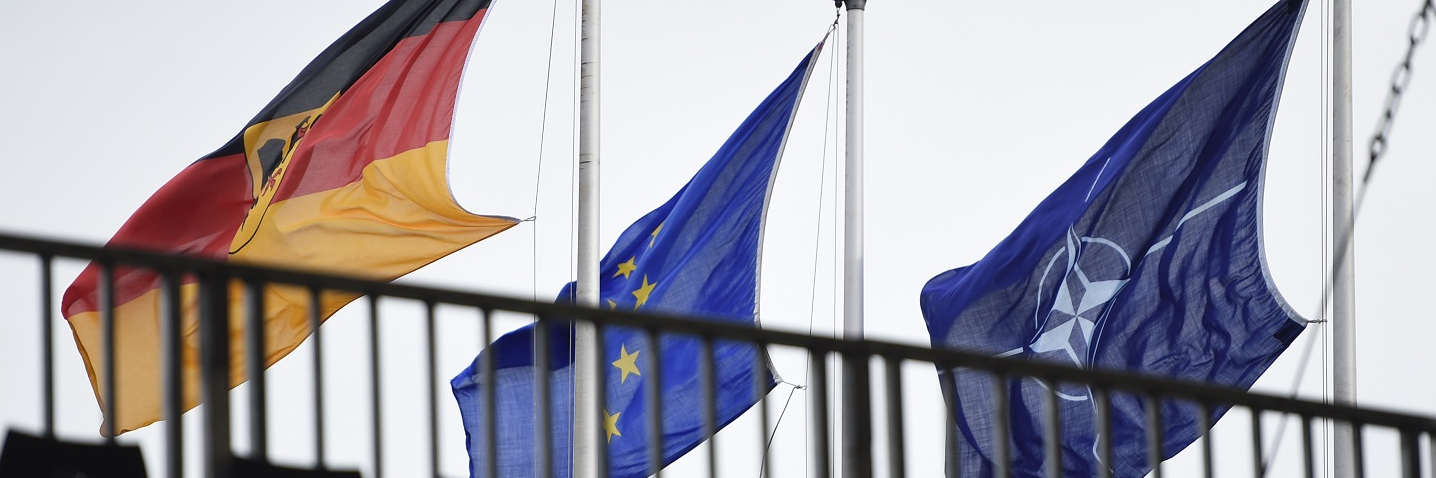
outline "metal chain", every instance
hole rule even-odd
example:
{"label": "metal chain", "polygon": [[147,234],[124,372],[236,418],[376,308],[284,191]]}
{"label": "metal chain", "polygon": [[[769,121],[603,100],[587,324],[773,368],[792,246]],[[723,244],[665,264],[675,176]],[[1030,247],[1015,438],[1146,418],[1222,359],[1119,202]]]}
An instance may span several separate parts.
{"label": "metal chain", "polygon": [[1391,78],[1392,84],[1385,105],[1385,112],[1370,143],[1370,160],[1362,182],[1368,182],[1376,163],[1386,151],[1394,117],[1402,99],[1402,95],[1408,86],[1412,75],[1412,62],[1416,48],[1425,40],[1430,30],[1432,17],[1436,15],[1436,0],[1424,0],[1420,9],[1413,17],[1408,29],[1409,47],[1403,60],[1397,67]]}

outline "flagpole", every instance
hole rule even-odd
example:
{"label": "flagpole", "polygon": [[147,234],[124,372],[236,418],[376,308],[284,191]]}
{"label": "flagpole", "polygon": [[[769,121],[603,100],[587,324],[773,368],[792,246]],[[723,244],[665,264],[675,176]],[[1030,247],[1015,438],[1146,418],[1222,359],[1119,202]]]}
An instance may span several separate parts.
{"label": "flagpole", "polygon": [[847,12],[847,65],[845,165],[844,306],[844,339],[861,339],[863,335],[863,134],[862,126],[863,100],[863,23],[865,0],[846,0]]}
{"label": "flagpole", "polygon": [[[600,299],[599,280],[598,202],[599,172],[599,116],[600,0],[582,0],[580,95],[578,189],[578,256],[576,297],[577,305],[598,308]],[[595,478],[597,473],[598,398],[595,393],[597,379],[593,364],[597,359],[597,335],[593,324],[578,320],[574,325],[575,347],[574,352],[572,476],[576,478]]]}
{"label": "flagpole", "polygon": [[[1333,397],[1336,404],[1356,406],[1355,336],[1354,239],[1352,112],[1352,92],[1351,9],[1350,0],[1333,0],[1332,68],[1333,72],[1333,176],[1332,191],[1333,223],[1335,240],[1334,259],[1332,335]],[[1334,432],[1335,476],[1341,478],[1356,477],[1355,427],[1349,422],[1336,422]]]}
{"label": "flagpole", "polygon": [[[844,277],[843,304],[844,327],[842,337],[847,340],[861,340],[864,334],[863,239],[863,38],[865,0],[842,0],[846,7],[846,22],[848,38],[846,52],[846,78],[845,164]],[[872,452],[868,426],[859,418],[857,407],[865,408],[867,387],[860,370],[844,370],[842,384],[843,419],[840,427],[835,427],[840,437],[843,461],[843,476],[864,476],[870,474],[870,462],[864,459]],[[856,364],[847,363],[843,367],[850,367]]]}

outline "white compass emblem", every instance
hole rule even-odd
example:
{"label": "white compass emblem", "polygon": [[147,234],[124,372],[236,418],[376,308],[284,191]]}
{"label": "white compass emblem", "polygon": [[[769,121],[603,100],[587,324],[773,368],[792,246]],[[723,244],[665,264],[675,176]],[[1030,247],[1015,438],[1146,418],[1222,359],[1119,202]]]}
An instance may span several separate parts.
{"label": "white compass emblem", "polygon": [[[1048,261],[1040,278],[1032,319],[1036,332],[1027,345],[1009,350],[997,356],[1009,356],[1023,354],[1080,367],[1090,367],[1112,303],[1130,280],[1134,265],[1131,254],[1115,242],[1102,238],[1079,236],[1069,227],[1064,243]],[[1189,211],[1176,224],[1178,230],[1189,220],[1234,197],[1245,188],[1246,182],[1242,182]],[[1074,393],[1058,390],[1057,395],[1065,401],[1086,401],[1091,392],[1079,391]],[[1174,234],[1155,242],[1142,256],[1150,255],[1167,247],[1175,236]],[[1086,387],[1072,387],[1082,391]],[[1043,387],[1048,385],[1038,380]]]}
{"label": "white compass emblem", "polygon": [[[1081,237],[1069,229],[1065,244],[1049,260],[1041,277],[1033,320],[1037,333],[1026,346],[1015,348],[998,356],[1008,356],[1024,353],[1075,366],[1084,367],[1091,363],[1094,335],[1102,323],[1110,303],[1128,282],[1131,273],[1132,261],[1130,255],[1114,242],[1103,238]],[[1087,393],[1075,394],[1059,392],[1059,397],[1068,400],[1086,400]]]}

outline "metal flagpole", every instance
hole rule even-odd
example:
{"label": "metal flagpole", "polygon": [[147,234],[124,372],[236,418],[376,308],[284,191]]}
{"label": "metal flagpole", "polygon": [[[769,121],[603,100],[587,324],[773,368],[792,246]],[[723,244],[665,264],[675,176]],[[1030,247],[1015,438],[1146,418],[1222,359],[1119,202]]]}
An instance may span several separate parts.
{"label": "metal flagpole", "polygon": [[[1336,404],[1356,406],[1354,250],[1353,170],[1352,163],[1353,149],[1352,136],[1351,9],[1350,0],[1334,0],[1332,17],[1333,131],[1332,203],[1335,241],[1332,301],[1333,371],[1333,397]],[[1354,428],[1350,422],[1336,422],[1334,432],[1335,476],[1339,478],[1355,477],[1357,462]]]}
{"label": "metal flagpole", "polygon": [[[842,338],[849,340],[863,339],[863,309],[864,305],[863,272],[863,26],[866,0],[844,0],[848,38],[846,52],[846,77],[845,166],[844,275],[843,306],[844,326]],[[871,475],[871,462],[865,458],[870,456],[871,449],[870,426],[866,419],[867,397],[866,360],[845,360],[843,365],[842,384],[842,420],[838,431],[843,452],[843,476],[862,477]]]}
{"label": "metal flagpole", "polygon": [[865,0],[846,0],[847,14],[847,64],[845,170],[844,301],[844,339],[860,339],[863,335],[863,164],[863,132],[862,128],[863,98],[862,82],[863,64],[863,21]]}
{"label": "metal flagpole", "polygon": [[[599,112],[600,0],[580,0],[582,4],[578,187],[578,257],[576,295],[577,305],[598,308],[600,299],[599,280],[598,202],[599,172]],[[574,325],[575,354],[573,368],[574,376],[572,476],[576,478],[594,478],[597,474],[598,398],[595,394],[597,379],[593,365],[598,359],[597,335],[593,324],[578,320]]]}

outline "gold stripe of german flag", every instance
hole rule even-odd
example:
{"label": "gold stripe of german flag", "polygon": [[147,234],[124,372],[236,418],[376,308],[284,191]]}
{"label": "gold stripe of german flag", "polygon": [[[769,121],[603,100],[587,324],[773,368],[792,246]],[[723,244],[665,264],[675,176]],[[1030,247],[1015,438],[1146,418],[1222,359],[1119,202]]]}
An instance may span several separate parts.
{"label": "gold stripe of german flag", "polygon": [[[511,217],[475,215],[461,208],[448,191],[446,166],[455,95],[469,49],[484,17],[489,0],[391,0],[325,50],[228,144],[184,169],[143,204],[112,239],[108,245],[201,256],[243,264],[271,265],[391,280],[517,224]],[[122,268],[115,270],[116,376],[115,416],[105,418],[121,434],[161,419],[159,339],[160,280],[152,271]],[[105,362],[98,305],[99,268],[92,263],[66,291],[61,308],[71,326],[102,410]],[[266,365],[272,364],[297,347],[311,332],[308,320],[309,291],[301,288],[269,286],[264,292]],[[186,411],[198,403],[197,283],[181,285],[183,398]],[[230,301],[232,387],[246,380],[242,300]],[[358,296],[328,292],[320,297],[320,316],[326,318]],[[242,298],[241,284],[232,284],[231,298]],[[338,91],[322,91],[321,85],[337,85]]]}

